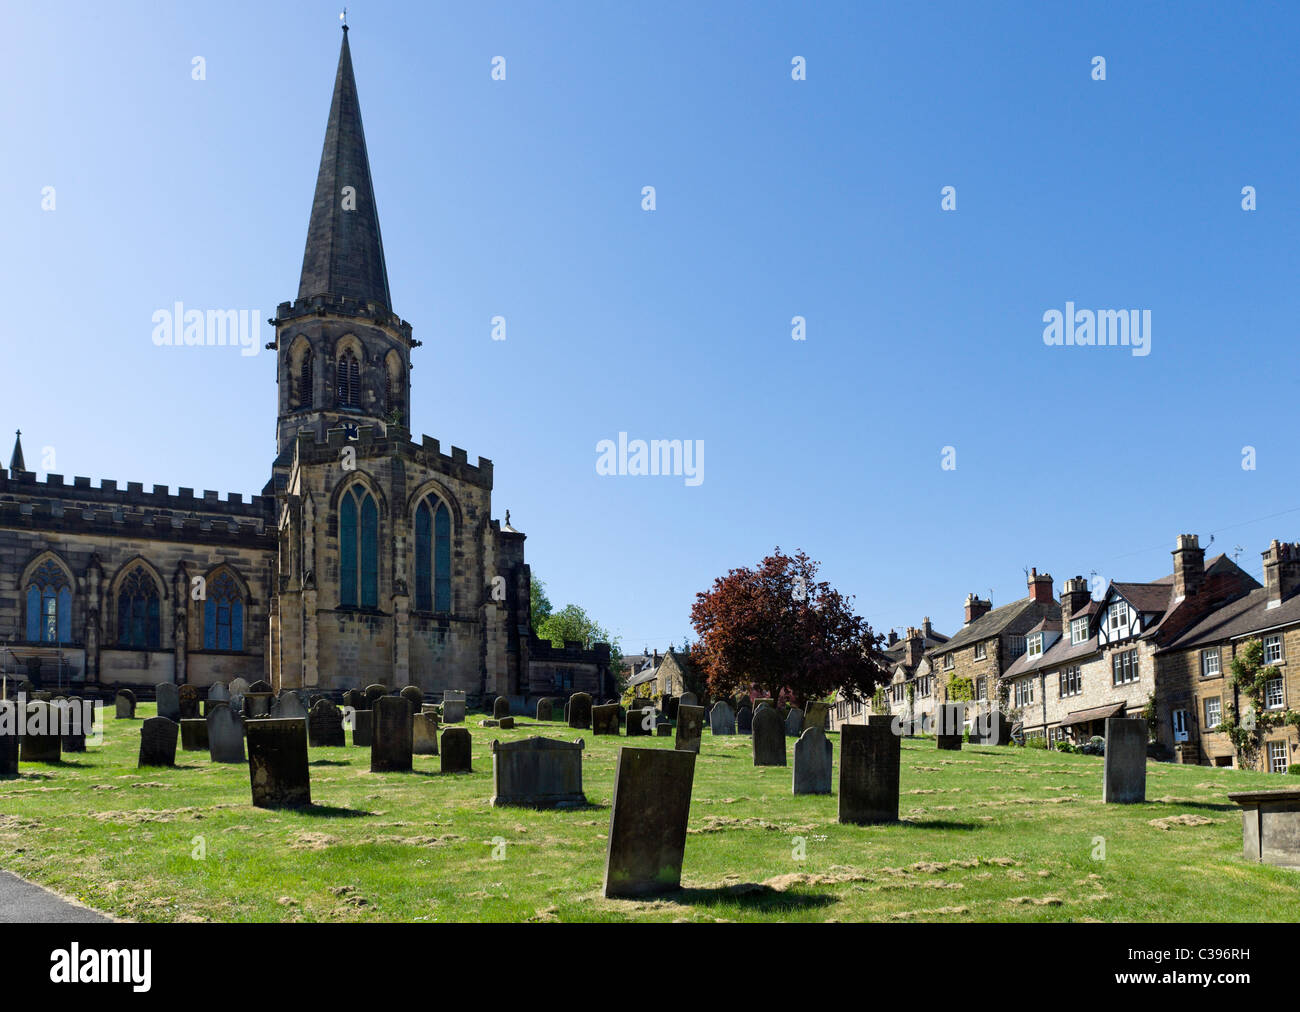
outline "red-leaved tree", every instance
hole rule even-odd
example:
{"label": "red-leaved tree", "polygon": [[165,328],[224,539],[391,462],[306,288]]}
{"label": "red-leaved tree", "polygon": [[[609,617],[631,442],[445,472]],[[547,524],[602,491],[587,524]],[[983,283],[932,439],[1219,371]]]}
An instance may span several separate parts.
{"label": "red-leaved tree", "polygon": [[738,691],[758,688],[777,701],[784,693],[793,703],[805,708],[809,700],[821,699],[842,686],[867,699],[888,677],[880,650],[883,641],[852,608],[852,600],[816,578],[820,566],[801,551],[790,557],[777,548],[755,568],[734,569],[716,580],[710,591],[698,593],[690,615],[697,635],[691,658],[704,669],[712,696],[726,699]]}

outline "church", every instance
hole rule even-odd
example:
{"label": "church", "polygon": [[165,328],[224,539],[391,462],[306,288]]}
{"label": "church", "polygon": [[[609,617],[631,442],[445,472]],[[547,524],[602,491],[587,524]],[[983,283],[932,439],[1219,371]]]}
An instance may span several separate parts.
{"label": "church", "polygon": [[522,533],[492,516],[493,462],[410,433],[413,330],[393,309],[357,92],[345,25],[296,299],[279,305],[273,322],[277,373],[276,455],[262,494],[250,496],[118,482],[49,474],[42,480],[26,467],[19,434],[7,474],[0,479],[0,671],[37,688],[93,693],[124,686],[148,689],[162,682],[207,686],[237,678],[329,693],[376,683],[425,691],[464,690],[471,702],[502,696],[523,699],[585,691],[603,699],[615,694],[608,644],[556,646],[536,638],[530,624],[530,578]]}

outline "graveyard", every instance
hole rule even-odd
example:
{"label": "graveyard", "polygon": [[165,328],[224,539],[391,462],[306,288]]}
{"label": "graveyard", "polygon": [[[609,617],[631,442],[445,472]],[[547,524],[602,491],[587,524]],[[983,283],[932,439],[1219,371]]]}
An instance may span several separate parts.
{"label": "graveyard", "polygon": [[[151,922],[229,922],[906,921],[1287,921],[1300,909],[1300,874],[1242,859],[1242,810],[1227,795],[1278,787],[1267,774],[1149,762],[1144,803],[1104,804],[1101,759],[1005,745],[940,749],[932,737],[900,741],[899,822],[873,825],[839,823],[841,735],[828,734],[834,771],[830,794],[792,794],[795,737],[784,737],[786,764],[755,765],[751,736],[701,733],[690,792],[680,887],[654,896],[611,900],[602,886],[620,748],[675,750],[675,737],[602,734],[515,714],[512,728],[480,727],[484,713],[466,714],[472,772],[442,773],[442,756],[415,753],[408,769],[363,746],[311,746],[307,754],[311,805],[297,808],[253,807],[248,762],[218,763],[178,742],[174,766],[139,766],[143,721],[155,715],[154,703],[141,703],[133,720],[106,715],[104,742],[51,763],[22,762],[17,777],[0,780],[0,866],[120,919]],[[581,764],[583,804],[547,809],[493,806],[493,743],[519,743],[536,736],[584,745],[563,753]],[[619,833],[638,833],[655,817],[657,792],[641,783],[641,797],[621,811]],[[664,756],[664,769],[686,756]]]}

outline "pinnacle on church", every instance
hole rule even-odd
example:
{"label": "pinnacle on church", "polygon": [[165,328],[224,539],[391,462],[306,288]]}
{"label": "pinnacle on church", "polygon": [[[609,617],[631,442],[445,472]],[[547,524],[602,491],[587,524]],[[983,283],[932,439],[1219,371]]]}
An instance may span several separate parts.
{"label": "pinnacle on church", "polygon": [[391,302],[379,223],[347,33],[345,27],[309,226],[298,297],[329,295],[376,302],[391,311]]}
{"label": "pinnacle on church", "polygon": [[21,430],[16,430],[16,437],[9,467],[11,472],[21,472],[26,470],[21,441]]}

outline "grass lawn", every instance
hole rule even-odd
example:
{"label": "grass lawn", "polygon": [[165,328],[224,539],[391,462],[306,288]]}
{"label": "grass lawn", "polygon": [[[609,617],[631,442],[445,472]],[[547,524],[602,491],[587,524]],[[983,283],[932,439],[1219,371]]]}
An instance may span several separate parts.
{"label": "grass lawn", "polygon": [[[520,718],[515,730],[482,729],[471,715],[474,774],[442,776],[436,758],[418,756],[411,774],[370,774],[368,749],[311,749],[313,811],[275,812],[252,808],[247,767],[213,765],[204,753],[178,753],[176,770],[136,769],[140,720],[114,720],[109,710],[104,744],[57,766],[21,765],[19,778],[0,781],[0,866],[120,918],[148,921],[288,921],[949,920],[1292,921],[1300,909],[1300,873],[1248,863],[1241,857],[1241,815],[1225,794],[1235,790],[1300,786],[1300,780],[1232,770],[1150,764],[1147,805],[1102,806],[1101,759],[1008,747],[972,747],[939,753],[931,739],[902,742],[902,823],[882,828],[837,825],[835,797],[792,796],[790,768],[753,768],[748,736],[705,738],[697,765],[681,891],[654,901],[607,901],[600,895],[617,750],[628,741]],[[560,812],[491,808],[491,742],[535,735],[586,740],[584,786],[591,807]],[[636,747],[671,748],[672,738],[637,738]]]}

